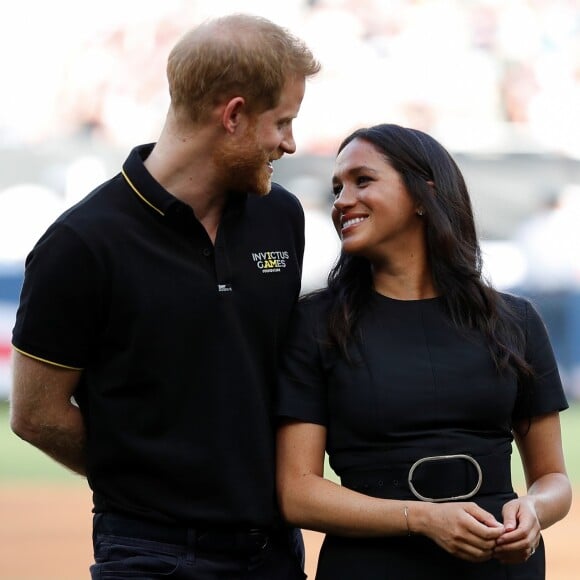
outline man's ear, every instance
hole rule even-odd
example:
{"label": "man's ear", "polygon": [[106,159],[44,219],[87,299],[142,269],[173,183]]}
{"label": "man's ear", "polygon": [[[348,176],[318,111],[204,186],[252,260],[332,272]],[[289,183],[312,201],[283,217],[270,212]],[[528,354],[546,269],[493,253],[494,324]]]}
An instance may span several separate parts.
{"label": "man's ear", "polygon": [[245,105],[245,98],[238,96],[229,100],[225,105],[222,112],[221,120],[224,127],[228,133],[234,133],[238,126],[239,126]]}

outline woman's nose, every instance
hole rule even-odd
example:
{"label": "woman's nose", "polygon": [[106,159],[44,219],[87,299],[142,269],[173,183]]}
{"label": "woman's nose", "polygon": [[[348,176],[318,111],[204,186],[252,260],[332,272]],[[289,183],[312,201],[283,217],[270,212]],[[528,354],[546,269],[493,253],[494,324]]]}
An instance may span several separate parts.
{"label": "woman's nose", "polygon": [[340,192],[335,199],[333,203],[334,208],[340,211],[341,210],[352,205],[354,202],[354,196],[350,195],[347,188],[343,188]]}

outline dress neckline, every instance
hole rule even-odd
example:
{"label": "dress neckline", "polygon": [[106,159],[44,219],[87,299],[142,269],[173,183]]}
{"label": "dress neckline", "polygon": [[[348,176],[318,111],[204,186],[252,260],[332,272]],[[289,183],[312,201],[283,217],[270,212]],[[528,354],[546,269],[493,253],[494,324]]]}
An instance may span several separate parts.
{"label": "dress neckline", "polygon": [[394,304],[405,304],[414,305],[434,303],[440,302],[442,300],[442,296],[437,296],[428,298],[416,299],[410,299],[408,300],[395,298],[384,295],[373,289],[372,293],[375,298],[381,301],[388,302]]}

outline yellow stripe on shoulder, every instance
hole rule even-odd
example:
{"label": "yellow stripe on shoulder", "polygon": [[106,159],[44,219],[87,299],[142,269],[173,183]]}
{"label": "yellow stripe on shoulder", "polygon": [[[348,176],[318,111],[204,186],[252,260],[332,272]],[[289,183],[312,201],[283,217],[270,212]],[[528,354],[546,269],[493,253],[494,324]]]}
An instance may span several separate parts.
{"label": "yellow stripe on shoulder", "polygon": [[29,358],[54,366],[65,369],[79,371],[85,370],[81,367],[75,367],[62,364],[35,356],[12,345],[13,349],[19,353]]}

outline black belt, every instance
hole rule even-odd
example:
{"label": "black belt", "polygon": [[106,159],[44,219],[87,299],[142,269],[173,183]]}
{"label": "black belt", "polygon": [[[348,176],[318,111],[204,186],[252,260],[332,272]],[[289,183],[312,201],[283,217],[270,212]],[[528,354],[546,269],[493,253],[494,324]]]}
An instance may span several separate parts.
{"label": "black belt", "polygon": [[190,546],[199,552],[226,554],[251,554],[264,550],[276,533],[280,534],[282,530],[277,530],[261,528],[252,528],[236,530],[223,528],[201,528],[201,529],[167,525],[145,520],[137,519],[107,512],[95,514],[94,523],[94,533],[138,538],[148,540],[177,545]]}
{"label": "black belt", "polygon": [[434,501],[466,500],[487,495],[509,493],[513,491],[511,479],[511,459],[509,454],[503,454],[479,456],[469,456],[461,454],[424,457],[414,462],[385,466],[369,469],[353,469],[341,474],[341,485],[365,494],[381,498]]}

